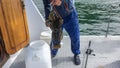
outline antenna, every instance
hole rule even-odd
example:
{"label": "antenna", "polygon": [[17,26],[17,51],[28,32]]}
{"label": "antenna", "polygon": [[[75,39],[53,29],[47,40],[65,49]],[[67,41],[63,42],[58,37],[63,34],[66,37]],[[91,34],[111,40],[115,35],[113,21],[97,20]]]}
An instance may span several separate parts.
{"label": "antenna", "polygon": [[110,10],[108,10],[109,15],[109,19],[106,32],[105,37],[107,38],[109,33],[110,21],[111,16],[110,13],[111,9],[112,11],[112,6],[110,6]]}

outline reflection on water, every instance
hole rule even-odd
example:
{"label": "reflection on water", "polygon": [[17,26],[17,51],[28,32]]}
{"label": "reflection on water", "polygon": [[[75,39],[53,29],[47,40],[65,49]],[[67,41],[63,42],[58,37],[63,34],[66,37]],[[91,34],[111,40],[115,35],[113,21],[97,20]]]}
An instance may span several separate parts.
{"label": "reflection on water", "polygon": [[[120,35],[120,0],[75,0],[76,2],[75,4],[77,9],[80,23],[80,29],[81,35],[105,35],[106,33],[108,23],[110,23],[109,31],[109,35]],[[44,17],[44,12],[42,0],[34,0],[34,1],[36,4],[38,8],[43,15]]]}
{"label": "reflection on water", "polygon": [[120,0],[119,2],[111,3],[87,3],[76,2],[76,6],[78,11],[78,13],[80,24],[80,31],[82,35],[105,35],[106,33],[108,23],[110,23],[109,32],[110,35],[120,35]]}

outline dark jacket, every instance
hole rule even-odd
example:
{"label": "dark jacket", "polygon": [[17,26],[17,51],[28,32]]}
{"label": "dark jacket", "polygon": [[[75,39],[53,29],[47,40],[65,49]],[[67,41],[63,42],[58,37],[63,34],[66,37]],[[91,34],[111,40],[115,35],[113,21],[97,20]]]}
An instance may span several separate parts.
{"label": "dark jacket", "polygon": [[[74,10],[75,6],[74,7],[74,2],[73,1],[75,0],[62,0],[62,4],[59,6],[55,6],[55,7],[62,18],[66,17],[67,16]],[[49,4],[50,4],[50,0],[43,0],[43,2],[45,10],[45,18],[47,19],[49,15],[50,12],[48,8],[50,7]],[[68,11],[65,5],[65,2],[68,8]]]}

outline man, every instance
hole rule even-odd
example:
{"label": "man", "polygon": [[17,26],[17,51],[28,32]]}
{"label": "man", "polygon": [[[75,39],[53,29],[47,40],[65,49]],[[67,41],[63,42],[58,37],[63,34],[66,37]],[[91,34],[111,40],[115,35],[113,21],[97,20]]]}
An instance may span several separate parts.
{"label": "man", "polygon": [[[73,3],[74,0],[43,0],[45,11],[45,17],[47,21],[50,12],[48,8],[51,6],[48,4],[52,4],[50,5],[55,6],[55,8],[62,18],[63,20],[62,28],[66,28],[65,29],[68,33],[69,37],[70,35],[71,45],[71,49],[74,55],[74,62],[76,65],[80,65],[81,62],[79,57],[80,51],[80,40],[79,36],[80,36],[79,28],[79,24],[78,17],[74,4],[74,1]],[[53,57],[56,56],[56,55],[58,51],[58,49],[52,49],[51,52],[51,54]],[[52,42],[51,40],[52,44],[60,43],[62,41],[56,41],[52,40]]]}

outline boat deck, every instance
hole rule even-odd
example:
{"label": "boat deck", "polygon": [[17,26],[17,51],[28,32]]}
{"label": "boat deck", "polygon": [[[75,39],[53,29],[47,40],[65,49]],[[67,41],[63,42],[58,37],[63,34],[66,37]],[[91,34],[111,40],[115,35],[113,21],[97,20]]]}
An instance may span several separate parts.
{"label": "boat deck", "polygon": [[[56,57],[52,59],[52,68],[85,68],[86,55],[86,51],[88,47],[89,42],[90,40],[92,41],[91,46],[90,48],[94,50],[93,54],[95,54],[95,56],[91,55],[88,56],[88,60],[86,68],[120,68],[120,37],[118,36],[110,36],[107,38],[106,38],[102,36],[81,36],[80,38],[81,52],[80,57],[81,61],[81,65],[74,65],[73,60],[73,55],[71,51],[70,44],[70,42],[69,37],[64,37],[63,41],[62,39],[62,43],[63,43],[61,48],[60,48],[58,53]],[[26,50],[27,47],[22,50],[22,51],[18,56],[14,62],[10,67],[11,68],[25,68],[25,60],[24,62],[26,54],[27,53]]]}

